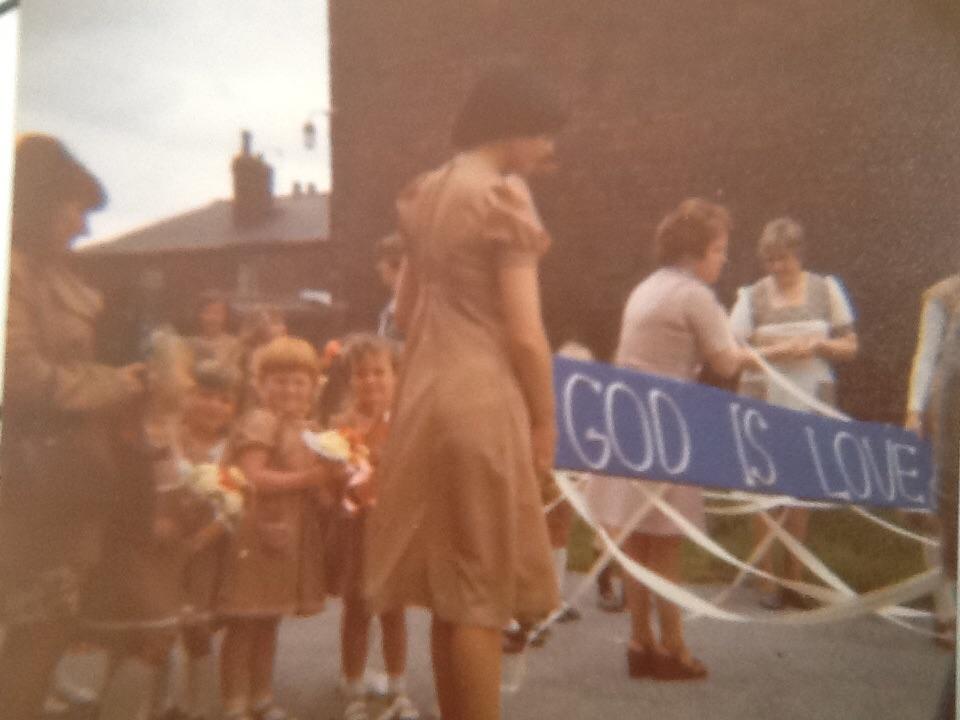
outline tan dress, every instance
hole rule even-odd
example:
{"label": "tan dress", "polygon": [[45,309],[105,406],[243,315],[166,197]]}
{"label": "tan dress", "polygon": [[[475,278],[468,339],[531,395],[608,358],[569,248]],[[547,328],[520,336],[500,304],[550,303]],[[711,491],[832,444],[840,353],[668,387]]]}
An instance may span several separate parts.
{"label": "tan dress", "polygon": [[150,471],[155,483],[152,518],[146,525],[129,521],[132,508],[120,508],[106,535],[102,560],[92,578],[83,617],[89,627],[96,630],[113,631],[175,629],[179,626],[186,597],[185,572],[191,558],[190,539],[210,518],[210,509],[207,503],[191,493],[181,482],[182,460],[172,453],[152,462]]}
{"label": "tan dress", "polygon": [[[319,612],[323,607],[326,591],[323,539],[331,510],[329,503],[322,502],[316,492],[309,490],[290,490],[270,493],[251,493],[226,555],[217,606],[218,615],[229,617],[273,617],[292,614],[307,615]],[[257,409],[246,414],[239,420],[229,442],[225,455],[225,464],[235,464],[240,453],[252,446],[267,448],[271,453],[269,467],[278,470],[291,471],[304,469],[317,461],[317,457],[305,446],[300,437],[303,428],[316,429],[312,423],[282,421],[265,409]]]}
{"label": "tan dress", "polygon": [[514,616],[523,621],[541,618],[560,603],[533,461],[528,410],[509,357],[498,287],[498,268],[504,263],[536,263],[549,243],[525,184],[519,178],[505,178],[473,156],[463,155],[417,180],[402,194],[398,204],[401,231],[408,246],[408,258],[419,281],[419,295],[407,338],[396,403],[378,485],[378,502],[368,518],[365,580],[368,599],[374,612],[410,604],[430,608],[442,621],[501,628]]}

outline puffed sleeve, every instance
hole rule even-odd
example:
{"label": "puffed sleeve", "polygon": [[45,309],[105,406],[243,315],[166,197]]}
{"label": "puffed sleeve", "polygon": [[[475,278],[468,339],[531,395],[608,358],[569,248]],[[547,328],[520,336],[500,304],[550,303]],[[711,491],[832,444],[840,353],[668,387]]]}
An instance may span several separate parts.
{"label": "puffed sleeve", "polygon": [[730,314],[730,326],[736,338],[742,342],[748,342],[754,331],[752,317],[751,290],[749,286],[738,288],[737,298]]}
{"label": "puffed sleeve", "polygon": [[508,176],[491,186],[487,191],[484,204],[484,222],[480,237],[485,241],[494,243],[500,247],[504,253],[504,260],[521,261],[538,258],[546,252],[552,242],[544,227],[534,204],[529,188],[524,180],[517,176]]}
{"label": "puffed sleeve", "polygon": [[397,230],[408,252],[415,246],[416,239],[420,231],[424,188],[431,173],[423,173],[412,180],[401,190],[395,202],[395,206],[397,217]]}
{"label": "puffed sleeve", "polygon": [[855,315],[847,294],[840,281],[835,276],[825,276],[829,297],[831,336],[837,337],[853,331],[854,327]]}
{"label": "puffed sleeve", "polygon": [[264,409],[258,408],[243,415],[238,421],[233,431],[230,441],[229,455],[233,459],[244,450],[254,447],[260,447],[272,450],[276,447],[279,424],[279,420],[274,414]]}

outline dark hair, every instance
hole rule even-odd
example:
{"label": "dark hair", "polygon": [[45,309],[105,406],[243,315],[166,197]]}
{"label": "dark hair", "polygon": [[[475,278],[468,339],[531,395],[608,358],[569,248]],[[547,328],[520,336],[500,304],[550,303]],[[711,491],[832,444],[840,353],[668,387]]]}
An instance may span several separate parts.
{"label": "dark hair", "polygon": [[205,359],[200,361],[195,365],[193,373],[197,387],[216,392],[221,392],[235,397],[239,391],[240,381],[239,372],[234,368],[225,365],[214,359]]}
{"label": "dark hair", "polygon": [[689,198],[682,202],[661,221],[656,230],[655,239],[658,264],[663,265],[674,264],[686,257],[703,258],[710,243],[723,233],[728,232],[733,225],[728,211],[721,205],[699,198]]}
{"label": "dark hair", "polygon": [[477,82],[460,111],[453,125],[452,134],[453,145],[459,149],[467,149],[498,140],[547,134],[558,131],[566,122],[566,114],[559,100],[529,74],[515,66],[503,65],[489,71]]}
{"label": "dark hair", "polygon": [[397,233],[393,233],[381,239],[377,244],[376,252],[377,262],[385,262],[395,269],[399,268],[405,253],[405,249],[402,237]]}
{"label": "dark hair", "polygon": [[369,333],[356,333],[347,337],[344,342],[341,356],[344,364],[351,374],[355,366],[361,359],[371,354],[385,354],[389,359],[395,371],[399,367],[399,349],[396,343],[387,338]]}
{"label": "dark hair", "polygon": [[100,182],[68,152],[62,143],[54,137],[41,134],[23,134],[16,141],[12,198],[12,228],[11,241],[14,246],[26,252],[44,252],[49,249],[43,243],[48,239],[57,210],[67,202],[80,202],[87,211],[98,209],[106,204],[107,196]]}

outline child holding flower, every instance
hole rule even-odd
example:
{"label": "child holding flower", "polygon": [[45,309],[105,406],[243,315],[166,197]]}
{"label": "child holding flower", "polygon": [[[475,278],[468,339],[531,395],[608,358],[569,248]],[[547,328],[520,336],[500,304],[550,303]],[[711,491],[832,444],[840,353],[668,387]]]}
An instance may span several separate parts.
{"label": "child holding flower", "polygon": [[[367,657],[368,635],[371,617],[361,594],[364,557],[363,537],[366,511],[375,501],[375,473],[382,444],[386,438],[395,385],[398,360],[396,346],[384,338],[366,334],[350,337],[343,350],[344,365],[347,371],[349,392],[346,410],[334,419],[334,426],[354,447],[354,456],[360,455],[358,465],[369,465],[354,474],[347,486],[341,509],[342,516],[338,525],[342,551],[337,582],[343,601],[341,629],[341,650],[343,681],[347,696],[344,720],[366,720],[368,716],[363,679]],[[383,637],[383,654],[388,676],[388,699],[390,703],[389,717],[398,720],[415,720],[419,715],[409,698],[405,689],[406,633],[404,610],[399,608],[380,614]],[[364,464],[364,454],[370,460]]]}
{"label": "child holding flower", "polygon": [[315,429],[313,414],[320,375],[320,361],[313,347],[301,338],[280,337],[257,350],[252,367],[262,405],[240,417],[228,443],[224,460],[239,467],[250,486],[247,506],[228,550],[217,608],[227,627],[221,652],[221,683],[225,717],[238,719],[279,720],[287,716],[273,701],[272,680],[279,620],[284,615],[309,615],[321,611],[325,595],[323,536],[335,493],[336,471],[310,451],[302,439],[303,431]]}

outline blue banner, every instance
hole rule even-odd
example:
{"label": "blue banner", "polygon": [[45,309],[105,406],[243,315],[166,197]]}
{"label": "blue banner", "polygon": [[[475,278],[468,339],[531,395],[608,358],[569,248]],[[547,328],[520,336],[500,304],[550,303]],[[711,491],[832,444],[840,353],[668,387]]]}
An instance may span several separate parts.
{"label": "blue banner", "polygon": [[934,507],[932,455],[929,445],[902,428],[876,423],[838,420],[782,408],[713,388],[600,364],[555,357],[554,364],[558,433],[557,468],[757,493],[781,494],[810,500],[928,510]]}

